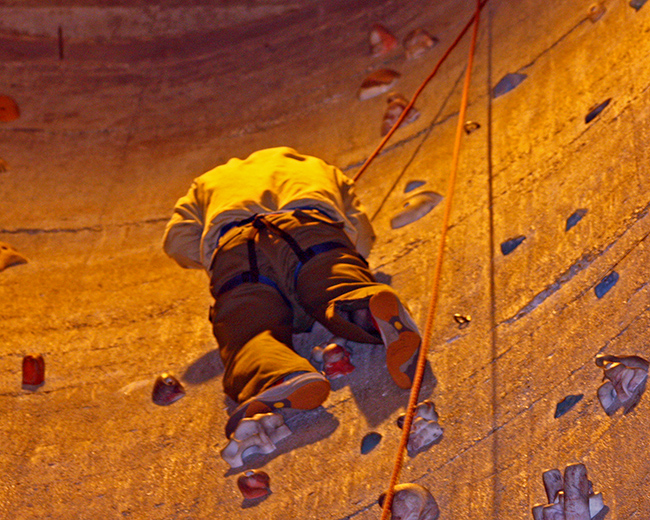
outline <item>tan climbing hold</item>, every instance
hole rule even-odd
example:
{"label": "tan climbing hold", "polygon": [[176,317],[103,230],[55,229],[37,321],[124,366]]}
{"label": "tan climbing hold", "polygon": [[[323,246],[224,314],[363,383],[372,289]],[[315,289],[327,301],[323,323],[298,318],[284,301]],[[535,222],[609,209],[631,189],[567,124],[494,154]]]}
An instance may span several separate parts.
{"label": "tan climbing hold", "polygon": [[[405,109],[409,102],[399,93],[391,93],[388,97],[387,101],[388,105],[382,122],[381,131],[382,136],[386,135],[391,129],[397,121]],[[419,118],[420,114],[413,106],[409,110],[406,116],[400,125],[400,127],[404,126],[413,122]]]}
{"label": "tan climbing hold", "polygon": [[0,242],[0,271],[2,271],[9,267],[17,265],[24,264],[28,262],[27,258],[25,257],[14,248],[10,245],[2,242]]}
{"label": "tan climbing hold", "polygon": [[380,69],[369,75],[363,82],[358,92],[358,98],[363,101],[377,96],[390,90],[395,84],[401,75],[396,71],[389,69]]}
{"label": "tan climbing hold", "polygon": [[404,41],[404,46],[406,50],[406,55],[407,59],[413,59],[418,57],[429,49],[435,46],[438,42],[437,38],[430,35],[426,30],[419,28],[408,34]]}
{"label": "tan climbing hold", "polygon": [[391,228],[396,229],[412,223],[420,219],[432,210],[443,198],[440,194],[432,191],[419,191],[408,197],[404,202],[403,208],[391,218]]}
{"label": "tan climbing hold", "polygon": [[20,115],[18,106],[15,101],[11,98],[5,95],[0,95],[0,121],[5,122],[10,122],[16,120]]}
{"label": "tan climbing hold", "polygon": [[590,6],[588,13],[588,17],[591,22],[594,23],[596,22],[605,14],[606,10],[604,3],[600,2],[601,3],[596,3]]}

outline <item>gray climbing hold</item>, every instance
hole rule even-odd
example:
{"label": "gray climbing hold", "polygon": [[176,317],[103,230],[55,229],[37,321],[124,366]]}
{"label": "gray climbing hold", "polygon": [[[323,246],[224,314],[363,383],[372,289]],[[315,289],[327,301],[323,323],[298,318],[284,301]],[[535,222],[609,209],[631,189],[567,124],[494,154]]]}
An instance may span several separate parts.
{"label": "gray climbing hold", "polygon": [[603,102],[596,106],[591,109],[589,113],[585,117],[585,123],[588,124],[600,114],[608,105],[611,101],[611,97]]}
{"label": "gray climbing hold", "polygon": [[412,180],[414,181],[409,181],[406,186],[404,192],[408,193],[426,184],[426,181],[418,180]]}
{"label": "gray climbing hold", "polygon": [[569,231],[573,227],[578,224],[578,223],[587,213],[589,209],[581,208],[574,212],[571,216],[567,218],[566,223],[565,231]]}
{"label": "gray climbing hold", "polygon": [[629,5],[637,11],[645,4],[647,0],[631,0]]}
{"label": "gray climbing hold", "polygon": [[595,293],[598,299],[602,298],[617,282],[620,277],[616,271],[613,271],[603,279],[595,288]]}
{"label": "gray climbing hold", "polygon": [[391,220],[391,228],[396,229],[405,226],[418,220],[430,212],[443,198],[440,194],[432,191],[416,191],[404,201],[402,209],[395,214]]}
{"label": "gray climbing hold", "polygon": [[361,453],[366,454],[373,450],[379,443],[382,439],[382,435],[375,432],[371,432],[364,437],[362,441],[361,448]]}
{"label": "gray climbing hold", "polygon": [[502,253],[504,256],[509,254],[513,251],[524,241],[526,237],[521,235],[514,238],[507,240],[500,245]]}
{"label": "gray climbing hold", "polygon": [[493,89],[493,97],[496,98],[501,96],[514,89],[526,79],[528,75],[516,73],[509,73],[505,75]]}
{"label": "gray climbing hold", "polygon": [[567,397],[557,404],[555,413],[554,417],[558,418],[565,414],[569,411],[583,398],[583,394],[579,394],[577,395],[568,395]]}

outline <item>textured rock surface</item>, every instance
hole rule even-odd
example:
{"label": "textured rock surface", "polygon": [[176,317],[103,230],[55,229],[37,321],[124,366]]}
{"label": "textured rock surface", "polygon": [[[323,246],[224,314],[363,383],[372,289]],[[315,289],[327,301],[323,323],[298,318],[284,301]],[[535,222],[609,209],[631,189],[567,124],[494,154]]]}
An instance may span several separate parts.
{"label": "textured rock surface", "polygon": [[[1,156],[12,168],[0,174],[0,241],[11,243],[31,260],[28,264],[1,272],[0,299],[0,459],[0,517],[29,520],[82,518],[371,520],[380,517],[376,498],[388,485],[399,434],[393,423],[408,402],[406,392],[392,385],[380,347],[351,346],[355,373],[336,381],[325,407],[286,419],[294,434],[274,452],[255,461],[273,479],[273,493],[255,506],[243,508],[234,473],[218,455],[229,404],[221,394],[221,368],[207,315],[210,298],[205,274],[181,270],[161,253],[160,239],[172,206],[195,176],[232,156],[243,157],[261,147],[285,144],[337,164],[352,175],[378,142],[377,127],[387,103],[383,95],[360,103],[356,89],[371,71],[386,67],[401,72],[399,88],[408,99],[473,12],[472,1],[326,0],[304,3],[275,2],[282,16],[247,16],[245,6],[274,8],[274,2],[222,2],[243,9],[242,17],[211,28],[208,17],[174,22],[173,0],[161,2],[160,12],[139,0],[112,4],[135,9],[136,23],[107,11],[97,31],[76,14],[83,5],[106,9],[108,0],[3,3],[0,31],[0,91],[20,105],[20,119],[0,124]],[[606,13],[592,23],[587,2],[490,0],[482,19],[467,117],[482,124],[463,144],[434,335],[421,399],[432,397],[446,426],[443,442],[405,464],[401,480],[425,485],[436,498],[443,518],[525,519],[544,492],[539,476],[545,469],[583,462],[611,509],[609,519],[650,518],[650,505],[645,494],[650,466],[646,453],[650,400],[644,398],[629,415],[606,416],[595,395],[602,371],[592,362],[598,352],[648,355],[650,237],[650,8],[632,9],[627,2],[605,1]],[[409,180],[422,179],[430,190],[445,194],[467,47],[466,38],[418,100],[419,120],[400,129],[359,182],[358,191],[373,217],[379,240],[369,262],[381,278],[391,280],[423,327],[443,205],[413,224],[392,231],[389,222]],[[391,28],[398,40],[422,26],[441,43],[409,62],[399,51],[383,59],[369,56],[368,31],[376,22]],[[151,403],[151,381],[165,369],[179,375],[188,395],[171,407]],[[21,390],[21,359],[30,352],[41,352],[48,362],[46,383],[35,392]],[[527,76],[516,88],[495,99],[491,92],[502,77],[514,72]],[[554,420],[555,404],[568,394],[586,396],[571,413]],[[383,434],[380,445],[362,458],[358,446],[368,430]],[[593,288],[614,269],[619,282],[600,300]],[[501,255],[499,244],[520,234],[527,240],[509,256]],[[565,220],[578,208],[589,208],[589,214],[567,233]],[[587,125],[585,115],[610,97],[609,106]],[[471,327],[459,330],[453,313],[472,315]],[[208,4],[194,1],[188,15]]]}

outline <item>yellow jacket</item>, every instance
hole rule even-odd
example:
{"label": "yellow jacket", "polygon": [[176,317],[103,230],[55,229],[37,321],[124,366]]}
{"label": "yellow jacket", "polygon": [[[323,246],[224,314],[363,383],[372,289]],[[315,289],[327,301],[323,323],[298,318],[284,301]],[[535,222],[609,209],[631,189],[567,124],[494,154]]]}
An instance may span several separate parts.
{"label": "yellow jacket", "polygon": [[301,208],[317,208],[333,219],[344,223],[344,230],[361,254],[367,257],[376,238],[365,210],[354,192],[353,182],[338,169],[317,158],[300,154],[291,148],[279,147],[254,152],[245,160],[234,158],[196,178],[186,195],[178,200],[171,218],[166,227],[163,242],[164,251],[184,268],[203,268],[209,272],[211,259],[217,244],[220,229],[226,224],[246,219],[252,215]]}

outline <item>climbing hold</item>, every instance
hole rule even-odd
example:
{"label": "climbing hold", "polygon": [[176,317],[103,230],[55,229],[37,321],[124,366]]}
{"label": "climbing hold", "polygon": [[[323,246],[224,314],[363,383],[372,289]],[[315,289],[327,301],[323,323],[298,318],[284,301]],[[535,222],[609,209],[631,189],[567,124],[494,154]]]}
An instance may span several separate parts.
{"label": "climbing hold", "polygon": [[270,484],[270,477],[266,472],[259,470],[249,470],[238,478],[237,483],[239,489],[245,499],[255,499],[265,497],[271,493]]}
{"label": "climbing hold", "polygon": [[44,360],[41,354],[31,354],[26,356],[23,358],[22,371],[22,382],[23,386],[34,387],[42,385],[44,382],[45,367]]}
{"label": "climbing hold", "polygon": [[603,369],[605,381],[598,390],[598,397],[607,415],[611,415],[623,406],[625,415],[636,407],[645,391],[650,365],[647,360],[638,356],[597,355],[595,361],[597,366]]}
{"label": "climbing hold", "polygon": [[[384,136],[390,131],[401,115],[408,104],[408,100],[398,93],[391,93],[387,100],[388,106],[385,112],[381,127],[381,135]],[[401,127],[411,123],[418,119],[420,114],[413,106],[409,110],[406,116],[400,125]]]}
{"label": "climbing hold", "polygon": [[251,417],[245,417],[236,425],[236,429],[231,433],[228,443],[220,453],[221,457],[233,468],[244,465],[244,458],[257,454],[269,454],[275,451],[278,443],[292,434],[291,430],[287,427],[282,416],[278,413],[257,413]]}
{"label": "climbing hold", "polygon": [[514,73],[508,73],[503,77],[493,89],[493,97],[496,98],[501,96],[514,89],[528,77],[524,74]]}
{"label": "climbing hold", "polygon": [[5,95],[0,95],[0,121],[5,122],[9,122],[17,119],[20,115],[18,106],[15,101],[11,98]]}
{"label": "climbing hold", "polygon": [[462,315],[456,312],[453,316],[455,321],[459,325],[459,329],[463,329],[469,326],[469,325],[471,321],[471,316],[469,315]]}
{"label": "climbing hold", "polygon": [[371,49],[371,53],[373,57],[381,56],[387,54],[397,47],[397,40],[393,34],[383,26],[377,23],[372,29],[369,35],[369,40]]}
{"label": "climbing hold", "polygon": [[414,180],[408,182],[404,190],[405,193],[408,193],[426,184],[426,181],[418,180]]}
{"label": "climbing hold", "polygon": [[645,4],[647,0],[631,0],[629,5],[637,11]]}
{"label": "climbing hold", "polygon": [[4,159],[0,158],[0,173],[3,173],[9,170],[9,165]]}
{"label": "climbing hold", "polygon": [[[443,435],[443,429],[438,423],[439,417],[435,409],[435,405],[432,401],[427,399],[418,404],[415,409],[411,426],[407,447],[410,456],[414,456],[421,451],[440,441]],[[397,426],[402,430],[404,425],[406,414],[404,413],[397,418]]]}
{"label": "climbing hold", "polygon": [[0,242],[0,272],[7,268],[13,266],[27,263],[28,261],[26,257],[25,257],[14,248],[10,245],[2,242]]}
{"label": "climbing hold", "polygon": [[587,214],[588,210],[589,209],[581,208],[575,211],[572,215],[567,218],[566,222],[565,231],[569,231],[573,227]]}
{"label": "climbing hold", "polygon": [[169,405],[182,398],[185,394],[184,388],[178,379],[172,375],[167,373],[163,373],[156,379],[152,393],[152,399],[154,403],[162,406]]}
{"label": "climbing hold", "polygon": [[474,121],[466,121],[464,124],[464,128],[465,132],[469,135],[470,134],[474,131],[479,129],[481,126],[480,124]]}
{"label": "climbing hold", "polygon": [[564,477],[558,469],[549,470],[543,473],[544,486],[547,496],[548,504],[537,504],[532,508],[533,520],[602,520],[609,511],[608,507],[604,505],[602,494],[593,492],[593,483],[588,479],[586,467],[582,464],[576,464],[565,467]]}
{"label": "climbing hold", "polygon": [[553,418],[558,418],[565,414],[569,411],[583,398],[583,394],[576,395],[569,395],[557,404],[555,413]]}
{"label": "climbing hold", "polygon": [[604,520],[607,515],[609,511],[609,507],[604,505],[604,501],[602,493],[594,493],[589,496],[589,505],[591,520]]}
{"label": "climbing hold", "polygon": [[326,377],[331,380],[350,374],[355,369],[350,360],[350,353],[343,346],[337,343],[346,342],[341,338],[334,338],[329,344],[324,347],[319,346],[312,349],[312,356],[316,362],[321,363]]}
{"label": "climbing hold", "polygon": [[524,241],[526,237],[521,235],[514,238],[507,240],[500,245],[502,253],[504,256],[509,254],[513,251]]}
{"label": "climbing hold", "polygon": [[585,123],[588,124],[600,114],[608,105],[611,101],[611,97],[595,107],[593,107],[585,117]]}
{"label": "climbing hold", "polygon": [[600,2],[592,5],[589,9],[588,17],[592,23],[597,22],[603,15],[606,11],[606,7],[605,7],[604,3]]}
{"label": "climbing hold", "polygon": [[575,464],[566,467],[564,474],[564,508],[565,516],[576,520],[584,518],[589,520],[591,517],[589,507],[589,503],[590,487],[586,468],[584,464]]}
{"label": "climbing hold", "polygon": [[396,229],[417,221],[431,211],[443,198],[440,194],[432,191],[418,191],[409,196],[404,202],[402,209],[395,214],[391,220],[391,228]]}
{"label": "climbing hold", "polygon": [[595,288],[595,293],[598,299],[602,298],[617,282],[620,277],[616,271],[612,271],[612,272],[602,279],[602,280]]}
{"label": "climbing hold", "polygon": [[413,59],[419,56],[429,49],[436,45],[439,42],[437,38],[433,37],[425,30],[421,28],[418,28],[408,34],[404,40],[404,46],[406,50],[406,59]]}
{"label": "climbing hold", "polygon": [[[409,483],[395,485],[393,499],[391,506],[391,518],[395,520],[438,520],[440,513],[439,506],[429,491],[421,485]],[[383,509],[386,493],[382,493],[377,501]]]}
{"label": "climbing hold", "polygon": [[382,439],[382,435],[376,432],[372,432],[363,437],[361,445],[361,454],[366,454],[373,450],[379,443]]}
{"label": "climbing hold", "polygon": [[611,381],[607,381],[602,383],[597,392],[598,399],[607,415],[610,416],[614,414],[622,405],[617,395],[616,389]]}
{"label": "climbing hold", "polygon": [[377,96],[390,90],[395,84],[401,75],[396,71],[389,69],[380,69],[369,75],[363,82],[358,92],[358,98],[363,101]]}

